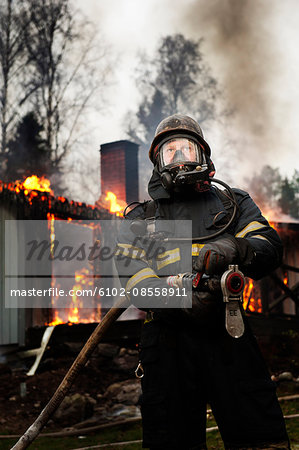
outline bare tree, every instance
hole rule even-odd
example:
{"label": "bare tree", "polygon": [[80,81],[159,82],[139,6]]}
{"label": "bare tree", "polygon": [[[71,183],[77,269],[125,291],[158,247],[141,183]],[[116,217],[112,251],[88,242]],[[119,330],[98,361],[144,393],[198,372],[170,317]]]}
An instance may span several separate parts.
{"label": "bare tree", "polygon": [[[110,65],[105,44],[99,38],[94,26],[70,6],[70,0],[24,0],[20,2],[13,0],[3,0],[0,5],[0,103],[1,107],[0,118],[0,166],[4,172],[8,157],[8,142],[17,142],[17,125],[29,111],[33,111],[42,127],[42,138],[51,157],[50,172],[57,173],[61,169],[68,153],[74,149],[79,139],[83,140],[83,123],[86,134],[88,120],[85,115],[104,106],[103,96],[104,88],[107,84],[107,77],[110,72]],[[17,162],[18,147],[14,147],[14,154]]]}
{"label": "bare tree", "polygon": [[[157,124],[165,117],[178,112],[192,116],[200,123],[214,119],[216,115],[216,98],[220,96],[220,92],[216,79],[212,76],[211,71],[204,59],[201,48],[203,40],[194,41],[179,34],[163,37],[153,58],[149,59],[146,55],[141,55],[137,80],[137,85],[142,95],[140,103],[136,112],[130,111],[126,117],[126,127],[128,136],[141,146],[141,155],[147,150],[154,135]],[[148,178],[151,167],[147,159],[140,157],[140,166],[142,175],[141,186],[145,185],[145,179]]]}
{"label": "bare tree", "polygon": [[64,53],[68,44],[73,40],[72,31],[72,22],[71,15],[68,9],[67,1],[58,2],[42,0],[27,1],[24,16],[29,25],[25,28],[24,41],[28,53],[29,69],[31,69],[30,79],[26,87],[29,96],[34,93],[32,102],[35,103],[36,110],[40,113],[44,120],[46,142],[49,148],[55,152],[55,160],[57,157],[57,146],[55,142],[55,129],[59,128],[60,122],[56,85],[60,82],[62,74],[62,66]]}
{"label": "bare tree", "polygon": [[79,21],[78,14],[70,9],[69,0],[25,0],[24,21],[29,24],[25,29],[24,36],[24,42],[28,56],[29,75],[24,86],[33,109],[42,120],[45,132],[45,140],[52,156],[53,167],[56,171],[76,140],[80,119],[84,110],[89,106],[92,98],[98,90],[103,88],[108,70],[108,65],[102,67],[98,70],[100,60],[105,60],[106,54],[103,45],[97,45],[97,53],[95,57],[94,46],[96,40],[94,31],[86,20]]}
{"label": "bare tree", "polygon": [[1,110],[0,114],[1,134],[0,154],[3,158],[7,152],[7,143],[16,121],[18,114],[18,103],[16,99],[18,96],[16,90],[16,80],[24,64],[24,52],[22,34],[20,26],[20,11],[13,0],[4,0],[0,5],[0,100]]}

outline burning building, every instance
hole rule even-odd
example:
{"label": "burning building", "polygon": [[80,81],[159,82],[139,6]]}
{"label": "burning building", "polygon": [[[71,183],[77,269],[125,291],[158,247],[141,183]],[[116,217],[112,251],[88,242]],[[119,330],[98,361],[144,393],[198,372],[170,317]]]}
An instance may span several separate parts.
{"label": "burning building", "polygon": [[[109,210],[102,208],[101,210],[92,205],[87,205],[83,203],[70,201],[63,197],[55,197],[50,187],[48,180],[33,176],[27,178],[24,182],[8,183],[0,183],[0,225],[1,247],[4,251],[5,232],[15,236],[15,240],[11,240],[9,251],[1,253],[0,271],[1,281],[0,287],[1,291],[1,310],[0,345],[17,344],[21,345],[25,343],[25,331],[32,326],[68,322],[77,323],[79,319],[75,296],[73,304],[70,304],[68,317],[61,319],[57,309],[53,308],[54,297],[50,299],[49,309],[35,308],[30,309],[16,308],[5,308],[5,283],[10,282],[5,275],[8,268],[4,266],[9,264],[9,258],[16,254],[16,261],[20,256],[18,252],[18,231],[16,227],[16,220],[33,220],[48,227],[46,231],[53,242],[55,238],[55,223],[60,220],[69,223],[75,223],[79,225],[85,220],[89,225],[88,229],[93,234],[92,224],[100,219],[111,219],[111,214]],[[88,278],[88,268],[83,269],[79,272],[74,274],[74,286],[83,285],[91,282]],[[34,280],[40,289],[43,284],[43,276]],[[99,320],[98,316],[94,313],[89,320]],[[50,274],[54,273],[52,266],[47,268]],[[55,287],[55,279],[53,278],[51,286]],[[29,274],[24,276],[30,278]],[[22,268],[17,269],[22,272]]]}
{"label": "burning building", "polygon": [[[124,205],[138,198],[137,145],[128,141],[118,141],[101,145],[101,178],[102,194],[96,205],[87,205],[83,203],[70,201],[63,197],[55,197],[47,180],[30,177],[23,182],[9,183],[0,182],[0,225],[1,247],[4,248],[5,228],[5,221],[11,221],[8,227],[13,227],[16,220],[43,220],[47,225],[47,231],[53,242],[59,221],[84,227],[85,235],[93,241],[101,240],[101,231],[93,226],[96,221],[119,216]],[[299,224],[293,223],[273,223],[284,244],[284,256],[283,265],[274,273],[257,282],[247,279],[244,295],[244,308],[257,334],[281,332],[290,328],[298,329],[299,319],[298,315],[299,283],[299,252],[298,248],[299,234]],[[36,326],[42,329],[48,325],[95,323],[101,319],[101,298],[94,298],[94,307],[85,312],[76,293],[76,289],[93,286],[100,281],[93,277],[94,268],[82,267],[74,273],[71,283],[74,293],[66,309],[55,308],[55,290],[59,285],[59,268],[51,267],[52,278],[51,285],[53,295],[47,308],[5,308],[4,296],[5,274],[5,254],[1,251],[0,268],[1,283],[0,288],[0,345],[25,345],[27,331]],[[11,244],[11,252],[17,252],[17,240]],[[139,331],[139,326],[134,325],[132,320],[131,328]],[[41,276],[40,285],[42,286],[43,280]]]}
{"label": "burning building", "polygon": [[[30,229],[30,221],[35,229],[40,221],[43,228],[42,233],[47,233],[54,247],[59,224],[67,224],[71,233],[71,228],[81,228],[81,236],[84,230],[84,239],[93,244],[102,240],[101,230],[98,225],[98,221],[113,220],[122,215],[125,204],[138,197],[138,180],[137,157],[138,145],[124,140],[102,145],[101,150],[102,161],[101,172],[102,195],[96,205],[88,205],[84,203],[71,201],[61,196],[55,197],[48,180],[44,178],[39,178],[33,175],[22,182],[6,183],[0,181],[0,228],[1,244],[0,273],[1,280],[0,285],[0,345],[4,351],[4,346],[21,346],[27,343],[26,339],[29,331],[36,327],[43,329],[47,326],[55,326],[61,324],[71,324],[94,323],[100,321],[103,312],[99,293],[93,300],[94,307],[85,309],[82,305],[82,300],[77,293],[87,288],[93,288],[96,284],[103,285],[103,280],[93,274],[99,273],[99,268],[88,264],[77,270],[70,277],[69,285],[74,293],[65,307],[61,309],[56,293],[60,285],[59,271],[62,269],[55,262],[51,261],[43,273],[51,274],[51,296],[48,300],[49,305],[39,306],[33,303],[31,308],[13,307],[5,308],[5,288],[20,285],[20,275],[7,275],[7,265],[14,274],[13,264],[18,265],[17,273],[23,273],[26,287],[30,286],[30,278],[33,268],[20,266],[19,262],[11,263],[10,255],[14,255],[14,261],[20,260],[18,241],[20,232],[17,228],[16,221],[28,221]],[[45,275],[33,279],[36,289],[45,287]],[[9,247],[4,251],[5,234],[11,236]]]}
{"label": "burning building", "polygon": [[276,271],[258,281],[248,279],[246,285],[244,293],[244,301],[243,305],[255,332],[258,335],[268,336],[274,334],[278,335],[282,332],[286,332],[291,329],[299,331],[299,223],[293,223],[271,222],[271,224],[277,231],[284,245],[283,263]]}

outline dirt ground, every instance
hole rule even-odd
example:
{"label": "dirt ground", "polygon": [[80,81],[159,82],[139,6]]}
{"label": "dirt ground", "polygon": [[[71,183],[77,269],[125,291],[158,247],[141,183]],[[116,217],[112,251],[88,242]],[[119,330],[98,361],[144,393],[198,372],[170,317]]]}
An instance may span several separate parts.
{"label": "dirt ground", "polygon": [[[36,374],[31,377],[26,377],[26,372],[32,365],[34,359],[18,361],[11,364],[0,364],[0,434],[16,434],[23,433],[36,418],[42,409],[47,403],[59,385],[67,371],[73,362],[79,350],[78,345],[71,347],[63,346],[57,349],[50,348],[45,354]],[[113,383],[134,378],[134,360],[129,368],[123,370],[111,365],[113,355],[103,356],[96,351],[76,380],[72,387],[69,395],[77,393],[90,397],[96,401],[96,406],[101,407],[102,399],[101,395],[105,392],[106,388]],[[299,365],[298,336],[291,335],[287,340],[272,342],[262,348],[267,363],[271,373],[277,376],[283,372],[291,372],[293,376],[291,384],[284,389],[284,381],[279,382],[281,390],[290,393],[299,393]],[[61,431],[62,425],[50,420],[46,427],[46,431]]]}
{"label": "dirt ground", "polygon": [[[32,423],[49,400],[62,380],[68,369],[74,361],[74,356],[61,356],[56,359],[46,359],[34,376],[28,377],[24,374],[24,370],[10,370],[7,365],[0,365],[0,426],[1,434],[17,434],[26,430],[28,426]],[[93,399],[100,403],[100,393],[102,395],[107,387],[114,382],[120,381],[128,379],[128,374],[109,370],[100,370],[96,361],[92,359],[79,375],[71,389],[69,395],[76,393],[84,395],[88,395]],[[51,420],[45,429],[58,431],[62,428]],[[26,394],[23,392],[26,388]]]}

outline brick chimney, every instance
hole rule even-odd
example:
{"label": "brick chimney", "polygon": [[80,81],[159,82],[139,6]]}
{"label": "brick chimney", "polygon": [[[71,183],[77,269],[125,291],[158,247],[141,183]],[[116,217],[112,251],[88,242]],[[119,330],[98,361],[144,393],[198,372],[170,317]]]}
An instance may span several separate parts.
{"label": "brick chimney", "polygon": [[139,200],[138,174],[138,145],[128,140],[121,140],[100,145],[101,161],[101,191],[103,196],[107,191],[111,191],[116,195],[118,199],[128,203]]}

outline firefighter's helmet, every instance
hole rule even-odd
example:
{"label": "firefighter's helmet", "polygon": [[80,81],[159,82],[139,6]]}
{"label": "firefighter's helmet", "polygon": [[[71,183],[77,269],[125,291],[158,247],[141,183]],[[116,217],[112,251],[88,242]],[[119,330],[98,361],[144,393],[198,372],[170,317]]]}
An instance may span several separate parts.
{"label": "firefighter's helmet", "polygon": [[157,127],[154,138],[149,151],[149,156],[152,162],[155,164],[157,156],[159,152],[159,144],[163,141],[169,136],[176,134],[176,135],[180,134],[189,135],[192,137],[196,138],[203,147],[206,154],[206,156],[210,157],[211,151],[209,146],[204,139],[202,130],[198,123],[193,119],[187,115],[175,114],[162,120]]}

